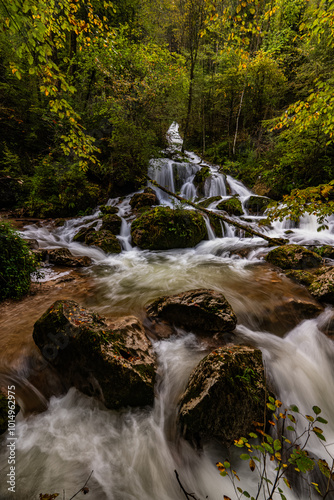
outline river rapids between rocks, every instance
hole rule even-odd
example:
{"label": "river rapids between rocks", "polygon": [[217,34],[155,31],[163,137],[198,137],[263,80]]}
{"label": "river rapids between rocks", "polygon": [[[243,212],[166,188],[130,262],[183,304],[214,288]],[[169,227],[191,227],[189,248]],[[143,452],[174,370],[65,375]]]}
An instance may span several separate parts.
{"label": "river rapids between rocks", "polygon": [[[217,237],[207,219],[208,238],[194,248],[154,251],[142,250],[132,246],[130,233],[131,217],[129,198],[111,199],[108,204],[118,207],[123,222],[119,238],[123,249],[120,254],[105,254],[102,250],[73,241],[73,236],[82,228],[98,218],[99,210],[89,216],[68,220],[63,227],[29,225],[22,230],[24,238],[37,240],[40,248],[69,248],[74,255],[87,256],[93,260],[93,265],[84,269],[82,287],[53,290],[43,296],[37,295],[12,306],[11,310],[4,309],[0,334],[0,386],[15,385],[21,410],[16,419],[16,492],[9,492],[7,483],[8,463],[7,434],[2,436],[0,456],[0,500],[37,500],[40,493],[60,493],[59,498],[68,499],[82,487],[90,474],[88,500],[180,500],[186,498],[176,479],[176,470],[184,488],[198,499],[223,500],[225,495],[233,499],[237,497],[229,480],[220,476],[215,463],[226,459],[228,452],[216,443],[208,443],[200,450],[196,450],[180,436],[176,424],[178,400],[193,369],[208,351],[193,333],[180,330],[170,339],[153,341],[158,358],[158,375],[154,408],[111,411],[72,388],[65,396],[46,398],[28,380],[36,350],[31,334],[34,323],[57,298],[71,298],[105,316],[143,315],[144,306],[158,297],[198,288],[208,288],[223,293],[235,311],[238,321],[234,343],[242,342],[260,348],[267,372],[285,406],[295,403],[303,414],[309,414],[314,404],[322,408],[322,416],[330,422],[324,428],[329,452],[334,453],[334,342],[320,331],[332,312],[328,306],[316,319],[298,320],[293,312],[276,317],[277,307],[288,307],[292,300],[309,298],[307,290],[274,271],[263,259],[269,248],[262,238],[247,238],[233,226],[222,223],[223,237]],[[220,196],[222,200],[238,193],[244,212],[242,218],[252,223],[262,218],[248,213],[247,201],[252,194],[244,185],[190,152],[178,157],[182,141],[175,123],[168,130],[169,150],[174,156],[152,160],[148,169],[149,177],[170,190],[192,200]],[[329,229],[318,232],[315,218],[306,215],[296,226],[287,221],[262,229],[268,236],[288,238],[292,244],[334,244],[334,219],[329,221]],[[258,478],[237,458],[240,453],[237,449],[228,453],[241,479],[241,487],[256,496]],[[211,171],[199,194],[194,183],[195,174],[205,165]],[[45,281],[54,279],[69,272],[52,266],[45,269]],[[323,456],[323,448],[316,437],[312,437],[307,448],[317,456]],[[160,203],[174,208],[175,202],[167,194],[155,188]],[[284,493],[288,499],[311,498],[285,488]],[[32,407],[46,410],[40,413],[29,411]],[[213,201],[208,208],[215,211],[217,203]]]}

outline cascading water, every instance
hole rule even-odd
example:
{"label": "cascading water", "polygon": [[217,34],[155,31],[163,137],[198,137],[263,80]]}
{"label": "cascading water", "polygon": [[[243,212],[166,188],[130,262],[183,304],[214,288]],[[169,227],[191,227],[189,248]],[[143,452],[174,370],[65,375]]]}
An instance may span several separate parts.
{"label": "cascading water", "polygon": [[[0,451],[0,500],[36,500],[40,492],[66,492],[67,500],[83,485],[92,470],[93,474],[89,483],[91,498],[95,500],[180,500],[185,497],[176,480],[174,469],[178,472],[185,489],[194,493],[200,499],[220,500],[226,495],[234,500],[236,496],[230,483],[219,475],[214,463],[225,459],[227,451],[210,442],[199,454],[178,435],[176,419],[178,399],[184,388],[191,370],[206,353],[202,344],[191,334],[180,331],[177,336],[153,344],[160,360],[154,409],[111,411],[72,389],[64,396],[51,399],[47,411],[25,417],[20,413],[17,418],[17,493],[8,493],[5,475],[7,471],[7,450]],[[23,233],[26,238],[37,240],[41,248],[69,248],[73,254],[90,256],[94,263],[85,273],[94,283],[94,293],[84,295],[78,301],[102,314],[110,316],[141,314],[144,306],[159,296],[176,293],[195,288],[209,288],[222,292],[231,304],[238,318],[238,339],[262,349],[268,373],[285,405],[297,404],[302,412],[309,414],[313,405],[319,405],[330,422],[325,430],[328,444],[334,442],[334,428],[332,423],[334,379],[333,366],[334,350],[332,341],[318,330],[328,311],[293,328],[286,326],[283,338],[258,328],[266,311],[285,301],[307,297],[307,291],[263,266],[263,254],[268,251],[262,238],[240,238],[234,226],[223,223],[224,238],[216,238],[207,218],[208,239],[194,248],[151,252],[132,247],[130,235],[131,215],[129,197],[109,200],[108,204],[116,206],[122,219],[121,235],[122,253],[109,255],[97,248],[74,242],[73,237],[80,228],[99,222],[99,210],[90,216],[69,220],[60,228],[32,225],[25,228]],[[182,143],[175,122],[168,131],[169,146],[167,153],[174,157],[151,160],[148,176],[173,192],[180,191],[185,198],[200,201],[215,196],[221,198],[208,205],[214,212],[219,201],[238,194],[243,206],[252,193],[238,181],[221,173],[217,167],[206,163],[193,153],[180,154]],[[35,392],[27,380],[31,366],[23,360],[36,352],[30,337],[33,323],[50,304],[31,298],[28,314],[19,308],[18,318],[4,314],[0,336],[0,374],[2,385],[13,379],[20,389],[18,397],[29,412],[29,397],[40,401],[40,410],[47,404],[44,396]],[[287,228],[283,223],[274,223],[267,235],[288,237],[293,243],[314,242],[334,244],[333,220],[326,231],[316,233],[316,226],[306,217],[289,235],[284,234]],[[256,495],[258,478],[237,463],[242,487]],[[194,183],[195,174],[204,166],[209,167],[210,175],[201,192]],[[156,190],[160,202],[174,207],[174,200],[160,190]],[[309,449],[320,457],[322,451],[317,440],[312,438]],[[290,500],[295,498],[290,491],[284,495]]]}

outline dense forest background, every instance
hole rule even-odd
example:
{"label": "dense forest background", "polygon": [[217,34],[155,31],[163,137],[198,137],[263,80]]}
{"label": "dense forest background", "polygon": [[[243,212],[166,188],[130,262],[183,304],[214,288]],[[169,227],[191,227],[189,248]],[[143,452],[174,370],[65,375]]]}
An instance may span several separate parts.
{"label": "dense forest background", "polygon": [[[10,178],[16,206],[29,215],[47,217],[83,214],[111,196],[117,196],[138,189],[145,184],[148,161],[165,147],[165,132],[173,120],[180,123],[186,149],[195,150],[206,159],[222,166],[223,171],[239,178],[258,193],[279,200],[294,189],[294,197],[304,194],[328,199],[334,175],[334,90],[334,2],[313,0],[115,0],[72,0],[0,0],[0,178]],[[321,191],[313,189],[320,184]]]}

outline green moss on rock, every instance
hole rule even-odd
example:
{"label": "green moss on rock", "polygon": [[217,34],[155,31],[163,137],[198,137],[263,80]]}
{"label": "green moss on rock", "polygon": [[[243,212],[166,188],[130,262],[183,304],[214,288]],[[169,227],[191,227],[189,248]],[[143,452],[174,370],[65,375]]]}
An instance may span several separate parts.
{"label": "green moss on rock", "polygon": [[199,203],[198,202],[198,206],[204,208],[208,208],[208,207],[210,204],[215,202],[221,200],[221,196],[212,196],[214,197],[210,197],[204,200]]}
{"label": "green moss on rock", "polygon": [[101,230],[105,230],[110,231],[115,235],[119,235],[121,228],[122,222],[122,218],[115,214],[108,214],[103,216]]}
{"label": "green moss on rock", "polygon": [[251,431],[253,421],[262,421],[266,393],[261,351],[245,346],[228,346],[217,349],[204,358],[194,370],[191,375],[186,389],[180,400],[179,420],[184,436],[197,444],[209,439],[217,439],[225,446],[230,447],[235,440]]}
{"label": "green moss on rock", "polygon": [[217,205],[217,210],[222,210],[226,212],[230,215],[233,215],[240,216],[244,214],[240,200],[236,197],[232,197],[232,198],[223,201]]}
{"label": "green moss on rock", "polygon": [[268,253],[266,257],[266,261],[283,269],[288,269],[303,270],[308,268],[312,268],[320,265],[322,260],[320,256],[313,252],[300,245],[296,245],[288,244],[275,248]]}
{"label": "green moss on rock", "polygon": [[139,210],[145,207],[150,207],[154,205],[159,205],[159,201],[154,190],[153,189],[148,187],[147,189],[146,187],[143,193],[137,193],[133,195],[130,201],[130,205],[132,209],[137,210]]}
{"label": "green moss on rock", "polygon": [[234,330],[237,320],[232,308],[226,299],[223,294],[209,289],[195,289],[175,295],[161,297],[146,307],[147,314],[151,317],[166,320],[172,324],[204,335],[210,335]]}
{"label": "green moss on rock", "polygon": [[99,208],[99,209],[103,216],[104,215],[116,214],[118,212],[118,208],[113,206],[105,205],[101,205]]}
{"label": "green moss on rock", "polygon": [[131,316],[114,320],[108,320],[80,306],[73,301],[56,301],[35,324],[34,328],[33,337],[43,356],[57,371],[65,388],[68,389],[72,386],[89,396],[95,397],[103,401],[108,408],[116,409],[126,406],[143,406],[153,404],[156,361],[154,352],[150,343],[146,337],[144,327],[137,318]]}
{"label": "green moss on rock", "polygon": [[91,232],[86,236],[85,241],[86,243],[100,248],[107,253],[120,253],[122,250],[121,245],[119,241],[115,235],[111,231],[105,230],[101,230],[97,231]]}
{"label": "green moss on rock", "polygon": [[159,206],[150,211],[143,214],[131,224],[131,234],[133,243],[142,249],[159,250],[163,250],[175,248],[180,248],[193,247],[206,238],[207,232],[205,223],[202,215],[195,211],[179,209],[173,210],[171,208]]}

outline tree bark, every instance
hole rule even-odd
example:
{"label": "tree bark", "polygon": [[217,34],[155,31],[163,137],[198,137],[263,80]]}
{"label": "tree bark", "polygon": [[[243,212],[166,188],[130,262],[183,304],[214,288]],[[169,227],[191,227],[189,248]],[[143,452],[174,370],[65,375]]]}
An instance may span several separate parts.
{"label": "tree bark", "polygon": [[202,212],[212,217],[215,217],[225,222],[241,229],[265,240],[269,242],[269,246],[274,246],[288,244],[289,240],[282,238],[272,238],[258,231],[247,225],[234,220],[224,215],[216,213],[200,206],[178,195],[167,189],[148,177],[148,180],[155,186],[170,195],[174,197],[182,202],[186,203],[191,206],[192,206],[197,210]]}

